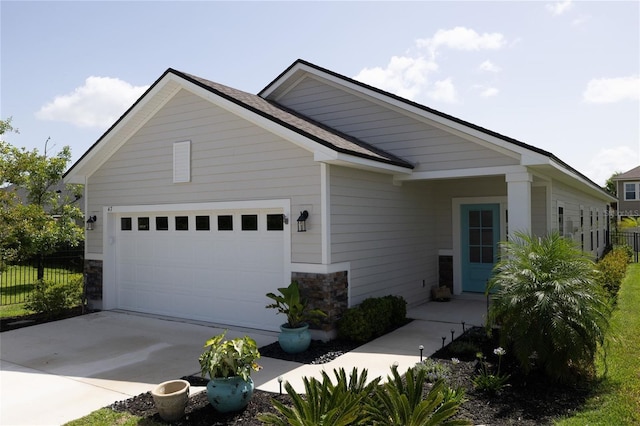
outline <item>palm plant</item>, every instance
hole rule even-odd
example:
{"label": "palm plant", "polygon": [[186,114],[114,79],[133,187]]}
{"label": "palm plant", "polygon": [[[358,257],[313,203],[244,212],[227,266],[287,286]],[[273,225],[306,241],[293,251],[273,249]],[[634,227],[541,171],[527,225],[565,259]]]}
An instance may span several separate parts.
{"label": "palm plant", "polygon": [[344,426],[356,424],[369,424],[369,414],[362,409],[365,399],[374,392],[380,380],[379,376],[367,384],[367,369],[360,374],[354,367],[348,379],[344,369],[334,370],[336,381],[335,385],[326,372],[322,371],[322,381],[312,378],[304,377],[305,397],[296,393],[290,383],[285,382],[285,389],[292,400],[292,406],[286,405],[274,399],[271,403],[279,414],[267,413],[258,416],[259,420],[267,424],[279,426],[289,425],[294,426]]}
{"label": "palm plant", "polygon": [[464,399],[464,391],[450,389],[441,378],[437,381],[425,396],[424,387],[427,371],[423,369],[408,368],[403,381],[395,365],[392,369],[392,377],[377,391],[365,409],[372,415],[372,424],[390,426],[432,426],[439,425],[450,426],[471,424],[465,419],[451,419],[457,412]]}
{"label": "palm plant", "polygon": [[552,378],[563,381],[592,372],[597,351],[604,342],[610,311],[607,298],[597,279],[596,266],[573,242],[554,232],[543,239],[519,233],[502,245],[502,257],[495,268],[487,289],[487,294],[493,292],[489,315],[489,319],[500,324],[502,345],[510,345],[515,356],[526,373],[530,371],[532,358]]}

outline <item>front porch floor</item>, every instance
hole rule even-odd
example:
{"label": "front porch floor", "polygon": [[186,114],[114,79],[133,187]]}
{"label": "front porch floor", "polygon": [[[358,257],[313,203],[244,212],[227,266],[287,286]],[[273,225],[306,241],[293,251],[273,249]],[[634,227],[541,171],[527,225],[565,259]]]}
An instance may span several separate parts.
{"label": "front porch floor", "polygon": [[460,325],[464,320],[465,328],[475,326],[483,327],[486,323],[488,303],[485,295],[480,293],[464,293],[460,295],[453,295],[450,301],[444,302],[431,301],[411,307],[407,308],[407,317],[416,320],[420,320],[456,324]]}

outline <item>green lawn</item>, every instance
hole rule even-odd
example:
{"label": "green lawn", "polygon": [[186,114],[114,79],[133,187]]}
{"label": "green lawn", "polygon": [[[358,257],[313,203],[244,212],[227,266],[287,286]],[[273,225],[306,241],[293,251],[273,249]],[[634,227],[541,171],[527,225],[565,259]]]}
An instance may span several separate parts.
{"label": "green lawn", "polygon": [[[640,425],[640,264],[630,264],[618,296],[618,303],[611,320],[612,329],[608,341],[608,346],[606,362],[606,374],[595,390],[593,395],[579,412],[571,417],[556,422],[560,426],[605,425]],[[600,363],[600,373],[605,373],[605,363]]]}
{"label": "green lawn", "polygon": [[[6,317],[29,313],[22,309],[22,305],[26,300],[27,296],[34,290],[37,279],[37,269],[33,267],[16,265],[10,266],[0,275],[0,304],[2,305],[0,311],[0,317]],[[70,273],[67,269],[57,268],[45,268],[44,275],[45,279],[53,282],[68,281],[82,276],[82,273]]]}

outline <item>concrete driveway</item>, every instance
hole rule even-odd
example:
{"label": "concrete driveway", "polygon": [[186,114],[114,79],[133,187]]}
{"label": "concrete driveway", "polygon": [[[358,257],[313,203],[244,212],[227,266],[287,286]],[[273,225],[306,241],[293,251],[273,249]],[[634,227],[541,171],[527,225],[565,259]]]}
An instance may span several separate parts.
{"label": "concrete driveway", "polygon": [[[96,313],[64,320],[2,333],[0,337],[0,425],[58,425],[83,416],[112,403],[150,390],[159,383],[186,375],[199,373],[198,357],[206,340],[223,330],[209,326],[126,313],[109,311]],[[236,337],[248,334],[257,341],[258,347],[277,341],[277,335],[252,331],[230,330],[227,337]],[[270,376],[262,376],[261,381],[272,380]]]}
{"label": "concrete driveway", "polygon": [[[0,425],[59,425],[86,415],[104,406],[148,391],[163,381],[199,373],[198,359],[205,341],[224,330],[209,325],[115,311],[106,311],[7,332],[0,333]],[[307,365],[270,358],[261,358],[259,362],[263,369],[251,375],[257,388],[265,391],[279,392],[278,376],[291,384],[297,392],[304,392],[303,377],[320,377],[321,372],[342,368],[349,372],[354,366],[367,369],[369,378],[388,377],[390,365],[397,363],[401,373],[419,361],[419,345],[424,346],[424,357],[442,347],[442,336],[449,340],[452,330],[457,337],[463,330],[462,320],[467,327],[483,324],[486,313],[486,300],[481,297],[459,297],[448,303],[430,302],[408,310],[407,315],[415,321],[335,359],[327,364]],[[275,342],[278,334],[252,330],[230,329],[227,336],[231,338],[248,335],[255,339],[259,347]]]}

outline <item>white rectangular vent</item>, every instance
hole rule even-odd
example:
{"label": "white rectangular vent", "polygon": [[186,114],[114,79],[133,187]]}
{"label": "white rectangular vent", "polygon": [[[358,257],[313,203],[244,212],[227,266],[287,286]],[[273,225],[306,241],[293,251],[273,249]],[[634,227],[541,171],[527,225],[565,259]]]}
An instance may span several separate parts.
{"label": "white rectangular vent", "polygon": [[179,183],[190,182],[190,141],[183,141],[181,142],[175,142],[173,146],[173,183]]}

